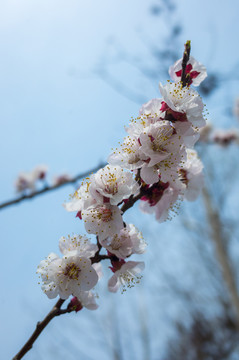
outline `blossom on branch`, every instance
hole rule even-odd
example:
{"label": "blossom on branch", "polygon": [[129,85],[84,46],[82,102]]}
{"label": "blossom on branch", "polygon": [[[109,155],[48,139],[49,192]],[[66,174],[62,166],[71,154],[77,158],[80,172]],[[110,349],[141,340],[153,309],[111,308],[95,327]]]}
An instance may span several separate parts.
{"label": "blossom on branch", "polygon": [[200,96],[194,89],[187,87],[182,87],[182,83],[173,83],[169,82],[164,86],[159,82],[159,88],[165,102],[163,110],[167,112],[167,115],[171,115],[174,121],[188,121],[195,127],[199,128],[205,126],[206,123],[203,117],[203,112],[204,106]]}
{"label": "blossom on branch", "polygon": [[129,256],[133,254],[141,254],[145,252],[146,244],[141,234],[136,227],[132,224],[128,224],[122,229],[112,237],[109,237],[101,241],[101,245],[107,249],[110,253],[116,255],[120,259],[124,259]]}
{"label": "blossom on branch", "polygon": [[[195,61],[194,57],[190,56],[189,60],[186,66],[186,76],[190,78],[189,85],[193,84],[195,86],[199,86],[202,81],[207,77],[207,74],[205,66],[196,60]],[[169,70],[169,74],[172,80],[176,82],[181,81],[182,71],[182,60],[184,59],[180,58],[182,59],[177,60],[174,65],[170,66]]]}
{"label": "blossom on branch", "polygon": [[109,279],[108,284],[108,288],[110,292],[117,292],[120,287],[122,287],[122,292],[125,292],[127,288],[132,288],[135,284],[139,283],[142,277],[143,276],[139,275],[144,269],[145,265],[144,262],[140,262],[130,261],[129,262],[125,262],[121,265],[120,269],[115,271],[113,276]]}
{"label": "blossom on branch", "polygon": [[28,172],[21,172],[18,176],[15,185],[17,192],[23,192],[27,190],[29,190],[32,192],[34,192],[36,188],[36,184],[37,180],[43,180],[45,179],[48,168],[48,166],[44,165],[37,165],[32,171]]}
{"label": "blossom on branch", "polygon": [[82,212],[82,218],[84,222],[85,228],[88,233],[97,235],[101,241],[110,236],[113,236],[123,228],[123,221],[121,211],[117,206],[108,204],[98,204],[88,208]]}
{"label": "blossom on branch", "polygon": [[50,253],[46,260],[41,261],[38,267],[37,271],[41,276],[43,284],[42,285],[42,289],[50,299],[55,298],[58,294],[63,299],[67,299],[71,295],[78,297],[82,296],[81,291],[89,291],[95,286],[98,281],[98,276],[89,259],[85,257],[81,257],[77,255],[74,255],[70,253],[66,253],[61,259],[55,253]]}
{"label": "blossom on branch", "polygon": [[72,236],[68,235],[68,237],[61,237],[59,241],[59,248],[62,254],[64,255],[70,252],[74,252],[74,254],[80,254],[80,256],[83,256],[87,258],[93,257],[98,250],[98,246],[97,245],[90,242],[90,239],[85,236],[78,235],[74,235]]}
{"label": "blossom on branch", "polygon": [[123,201],[121,200],[127,199],[133,194],[137,194],[139,190],[139,185],[134,179],[132,173],[123,171],[123,169],[116,165],[114,166],[110,164],[99,170],[96,174],[93,174],[90,179],[91,180],[91,184],[89,188],[90,192],[95,199],[100,203],[108,202],[112,205],[116,205]]}

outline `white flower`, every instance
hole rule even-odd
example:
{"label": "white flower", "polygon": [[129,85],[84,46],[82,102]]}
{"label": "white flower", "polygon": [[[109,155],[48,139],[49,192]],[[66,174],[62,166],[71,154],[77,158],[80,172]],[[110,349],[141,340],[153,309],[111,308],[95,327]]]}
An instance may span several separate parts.
{"label": "white flower", "polygon": [[41,180],[44,179],[48,170],[48,166],[43,164],[44,165],[39,165],[34,168],[32,172],[33,172],[33,176],[34,176],[37,181],[37,179]]}
{"label": "white flower", "polygon": [[158,200],[159,201],[151,201],[151,199],[150,198],[140,202],[140,210],[146,213],[154,213],[155,215],[156,220],[161,223],[168,219],[171,219],[171,212],[172,212],[176,211],[175,206],[175,204],[178,199],[178,198],[180,191],[171,187],[169,187],[164,190],[162,194],[159,193]]}
{"label": "white flower", "polygon": [[18,176],[16,180],[15,185],[17,192],[22,192],[26,190],[30,190],[31,192],[35,191],[35,184],[36,180],[33,173],[31,172],[21,172]]}
{"label": "white flower", "polygon": [[170,153],[168,157],[153,166],[144,166],[141,170],[140,175],[143,181],[147,184],[152,184],[156,183],[160,180],[165,183],[169,182],[174,183],[179,178],[178,169],[179,166],[183,166],[186,156],[185,148],[181,147],[177,151]]}
{"label": "white flower", "polygon": [[126,227],[120,230],[119,234],[115,234],[114,236],[101,241],[101,245],[107,249],[111,253],[115,255],[120,259],[124,259],[134,253],[141,254],[145,251],[146,245],[145,241],[143,239],[142,235],[133,224],[127,224]]}
{"label": "white flower", "polygon": [[[191,55],[186,66],[186,75],[190,77],[189,85],[192,84],[195,86],[199,86],[202,81],[207,77],[207,74],[205,66],[199,62],[194,58]],[[172,65],[169,69],[169,74],[172,79],[172,80],[176,82],[181,81],[182,71],[182,58],[178,60],[177,60],[174,65]]]}
{"label": "white flower", "polygon": [[[200,130],[195,129],[190,122],[186,121],[175,121],[173,124],[178,135],[181,136],[182,136],[182,140],[185,146],[191,148],[193,148],[195,144],[198,140],[200,136],[199,131]],[[201,128],[204,129],[205,127]]]}
{"label": "white flower", "polygon": [[74,235],[72,236],[68,235],[68,237],[61,237],[59,241],[59,247],[62,254],[66,254],[70,252],[73,252],[79,256],[83,256],[84,257],[89,258],[94,256],[98,249],[98,245],[91,243],[90,239],[85,236],[78,235]]}
{"label": "white flower", "polygon": [[128,262],[123,264],[120,269],[115,272],[113,276],[109,279],[108,284],[108,288],[110,292],[117,292],[117,291],[122,285],[122,292],[126,291],[126,288],[130,288],[134,286],[135,284],[139,283],[142,276],[137,275],[139,274],[143,271],[145,266],[144,262],[138,262],[130,261]]}
{"label": "white flower", "polygon": [[193,150],[187,150],[187,154],[188,158],[186,162],[183,167],[179,171],[180,175],[180,179],[183,183],[185,186],[185,190],[184,188],[183,194],[186,200],[193,201],[198,197],[201,190],[204,184],[203,165],[197,155],[197,152]]}
{"label": "white flower", "polygon": [[92,264],[92,265],[95,270],[97,274],[99,279],[101,279],[103,277],[103,273],[102,266],[100,262],[99,262]]}
{"label": "white flower", "polygon": [[74,211],[80,212],[86,208],[96,203],[96,201],[92,196],[89,191],[89,189],[90,183],[86,182],[71,196],[72,200],[68,202],[63,204],[64,207],[67,211],[72,212],[76,212]]}
{"label": "white flower", "polygon": [[143,118],[143,119],[147,121],[148,125],[151,123],[155,123],[157,121],[161,119],[162,114],[161,109],[162,103],[162,99],[156,98],[154,99],[152,99],[146,103],[142,105],[142,106],[139,111],[139,113]]}
{"label": "white flower", "polygon": [[108,204],[101,204],[92,206],[82,211],[82,218],[84,221],[85,228],[88,233],[92,233],[97,235],[101,241],[102,240],[110,236],[112,236],[119,232],[123,227],[123,220],[121,214],[121,210],[116,206]]}
{"label": "white flower", "polygon": [[161,121],[154,124],[150,125],[140,137],[141,148],[141,152],[150,159],[142,167],[140,175],[144,182],[148,184],[153,184],[159,181],[159,177],[162,182],[174,181],[178,176],[178,167],[183,164],[185,156],[186,155],[184,146],[182,144],[182,137],[176,133],[175,129],[169,121]]}
{"label": "white flower", "polygon": [[124,140],[123,144],[121,145],[120,149],[115,149],[115,151],[109,156],[108,161],[110,164],[114,165],[118,165],[123,168],[127,169],[132,170],[140,168],[144,164],[144,160],[148,160],[147,159],[140,151],[140,144],[137,137],[129,136],[127,136]]}
{"label": "white flower", "polygon": [[98,308],[98,304],[96,303],[95,299],[97,296],[91,291],[80,291],[77,298],[83,307],[87,308],[89,310],[96,310]]}
{"label": "white flower", "polygon": [[98,277],[96,272],[92,266],[90,260],[84,257],[80,257],[75,255],[65,254],[63,258],[59,258],[56,254],[52,253],[47,257],[47,259],[40,262],[37,272],[41,275],[43,283],[42,285],[42,289],[46,294],[50,298],[54,298],[58,295],[63,299],[67,299],[71,295],[78,297],[79,296],[81,291],[88,291],[94,287],[98,281]]}
{"label": "white flower", "polygon": [[127,199],[133,194],[137,194],[139,190],[139,185],[134,179],[132,173],[126,172],[120,167],[116,165],[106,165],[104,168],[100,169],[97,173],[92,175],[90,179],[91,180],[91,184],[89,189],[93,197],[98,200],[98,202],[102,201],[101,199],[107,198],[112,205],[118,205],[122,200]]}
{"label": "white flower", "polygon": [[131,119],[129,124],[127,128],[125,125],[125,129],[128,134],[134,139],[138,139],[140,135],[144,130],[150,123],[146,117],[145,116],[141,116],[136,119]]}
{"label": "white flower", "polygon": [[[193,126],[198,127],[202,127],[206,125],[205,120],[203,117],[203,110],[204,106],[201,99],[199,95],[194,89],[186,87],[182,87],[182,83],[172,83],[168,82],[164,87],[161,83],[159,85],[160,91],[167,106],[173,111],[172,115],[177,117],[177,114],[183,114],[178,118],[182,120],[186,120],[192,123]],[[184,119],[182,117],[182,115],[187,117]]]}
{"label": "white flower", "polygon": [[176,154],[180,149],[182,145],[181,137],[177,135],[174,128],[169,121],[162,121],[151,125],[145,129],[145,132],[140,135],[141,151],[143,153],[150,159],[148,166],[153,166],[163,160],[167,158],[172,154]]}

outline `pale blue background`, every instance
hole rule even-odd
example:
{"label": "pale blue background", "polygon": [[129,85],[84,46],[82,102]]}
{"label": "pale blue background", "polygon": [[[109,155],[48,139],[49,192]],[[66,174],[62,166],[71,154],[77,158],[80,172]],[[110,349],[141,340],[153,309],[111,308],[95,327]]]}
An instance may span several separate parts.
{"label": "pale blue background", "polygon": [[[154,2],[143,0],[120,1],[116,0],[87,1],[75,0],[0,0],[0,113],[1,131],[0,154],[1,178],[0,202],[15,197],[13,183],[19,171],[30,170],[37,164],[45,163],[50,166],[49,180],[55,174],[66,171],[73,175],[91,168],[106,159],[111,150],[124,135],[124,127],[132,116],[137,116],[139,105],[114,90],[97,75],[99,66],[106,61],[113,76],[144,95],[146,101],[159,95],[157,85],[159,80],[165,81],[161,73],[153,83],[147,82],[140,72],[126,62],[114,62],[119,49],[151,62],[147,44],[162,43],[167,35],[168,21],[178,21],[183,27],[179,51],[181,55],[185,40],[192,39],[192,55],[206,65],[209,71],[227,74],[234,68],[238,78],[238,26],[239,1],[203,0],[199,1],[185,0],[176,1],[177,10],[169,20],[166,13],[159,18],[150,16],[149,9]],[[123,295],[108,295],[103,288],[100,292],[100,309],[96,312],[84,311],[76,315],[66,315],[54,320],[25,359],[112,359],[112,353],[108,342],[112,340],[110,324],[118,317],[121,328],[129,332],[121,333],[121,344],[125,350],[122,359],[143,359],[143,347],[140,341],[139,308],[147,304],[143,311],[153,340],[151,346],[152,359],[157,359],[157,354],[163,353],[163,344],[170,331],[167,319],[183,313],[184,309],[176,299],[170,302],[165,294],[166,281],[163,275],[166,267],[183,273],[184,266],[177,256],[180,249],[184,249],[180,258],[188,257],[182,238],[174,233],[177,220],[161,225],[154,222],[150,216],[142,217],[137,209],[127,214],[127,222],[132,221],[141,228],[149,245],[151,241],[159,241],[161,273],[155,273],[154,268],[159,260],[150,249],[146,259],[145,279],[141,290],[133,290]],[[1,249],[0,276],[1,280],[0,311],[0,359],[9,359],[19,350],[32,331],[36,323],[49,311],[55,300],[51,301],[42,293],[35,274],[38,263],[51,251],[58,252],[57,243],[60,236],[75,232],[84,231],[81,223],[63,209],[61,205],[73,190],[70,185],[60,190],[0,211]],[[225,82],[226,90],[217,92],[207,103],[211,120],[219,126],[225,126],[227,115],[223,109],[231,107],[238,92],[238,82]],[[108,274],[101,282],[106,285]],[[187,272],[184,279],[187,284]]]}

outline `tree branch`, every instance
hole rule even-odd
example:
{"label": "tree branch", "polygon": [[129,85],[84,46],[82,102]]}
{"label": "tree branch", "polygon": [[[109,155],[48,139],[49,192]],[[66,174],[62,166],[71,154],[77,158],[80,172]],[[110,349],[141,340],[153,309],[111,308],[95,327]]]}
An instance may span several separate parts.
{"label": "tree branch", "polygon": [[29,339],[19,352],[14,356],[13,360],[19,360],[32,348],[33,344],[39,336],[44,329],[53,318],[60,315],[64,313],[68,313],[74,310],[72,309],[60,309],[63,304],[65,300],[61,299],[60,298],[52,309],[44,319],[43,321],[37,323],[35,331],[33,333]]}
{"label": "tree branch", "polygon": [[29,194],[27,195],[22,195],[21,197],[10,200],[0,204],[0,210],[7,207],[21,202],[27,200],[34,198],[47,192],[49,192],[60,188],[66,185],[75,183],[79,180],[87,176],[91,173],[95,172],[106,165],[105,163],[100,163],[99,165],[83,173],[81,173],[77,175],[73,178],[65,181],[65,182],[56,185],[48,186],[47,186],[40,190]]}
{"label": "tree branch", "polygon": [[202,193],[209,225],[211,229],[211,238],[214,243],[218,261],[221,267],[222,274],[230,296],[232,306],[234,310],[236,317],[237,328],[239,329],[239,297],[235,277],[234,279],[233,271],[231,267],[230,260],[227,251],[225,247],[225,241],[224,237],[223,228],[218,211],[214,207],[213,209],[212,200],[210,194],[205,186]]}
{"label": "tree branch", "polygon": [[189,60],[191,48],[191,41],[188,40],[185,45],[185,48],[183,56],[182,65],[182,73],[181,77],[182,87],[185,87],[187,84],[188,80],[186,72],[186,69],[187,63]]}

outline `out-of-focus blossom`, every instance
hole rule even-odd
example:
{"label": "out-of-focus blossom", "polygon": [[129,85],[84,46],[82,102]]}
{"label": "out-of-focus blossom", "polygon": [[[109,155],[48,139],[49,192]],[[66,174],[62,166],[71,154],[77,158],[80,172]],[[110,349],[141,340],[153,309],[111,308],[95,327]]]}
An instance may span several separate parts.
{"label": "out-of-focus blossom", "polygon": [[19,174],[15,182],[15,185],[17,192],[23,192],[27,190],[30,190],[30,192],[34,192],[36,189],[36,184],[37,180],[44,180],[46,176],[47,170],[48,172],[48,166],[44,165],[39,165],[32,170],[33,171],[19,173]]}
{"label": "out-of-focus blossom", "polygon": [[53,185],[55,186],[59,185],[64,184],[64,183],[69,181],[73,179],[72,178],[69,174],[65,173],[63,173],[63,174],[55,176],[52,181]]}
{"label": "out-of-focus blossom", "polygon": [[236,129],[222,130],[224,129],[216,129],[212,135],[212,141],[219,144],[219,145],[224,146],[231,145],[229,144],[234,143],[239,144],[239,131]]}
{"label": "out-of-focus blossom", "polygon": [[199,129],[199,133],[200,137],[199,140],[202,142],[208,142],[210,138],[211,133],[213,128],[211,124],[207,123],[209,124],[206,124],[203,128]]}
{"label": "out-of-focus blossom", "polygon": [[33,173],[32,172],[26,173],[28,172],[20,172],[15,182],[15,185],[17,192],[23,192],[27,190],[29,190],[32,192],[36,191],[35,190],[36,180]]}
{"label": "out-of-focus blossom", "polygon": [[48,166],[43,164],[44,165],[39,165],[34,168],[33,171],[34,176],[36,180],[41,180],[45,179],[48,169]]}

